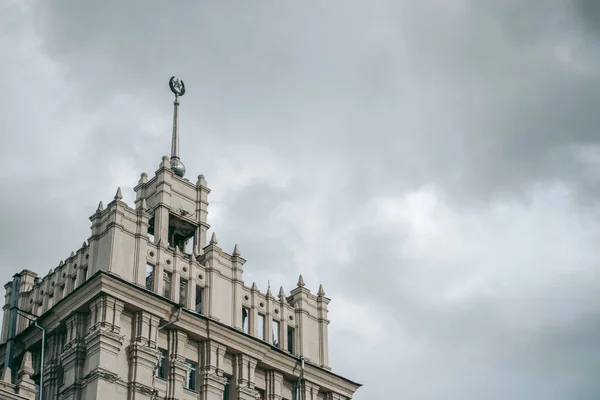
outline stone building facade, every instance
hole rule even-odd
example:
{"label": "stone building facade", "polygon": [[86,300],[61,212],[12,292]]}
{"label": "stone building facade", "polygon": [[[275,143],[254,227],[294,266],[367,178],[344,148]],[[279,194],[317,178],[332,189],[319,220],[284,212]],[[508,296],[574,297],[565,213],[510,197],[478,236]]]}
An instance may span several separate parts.
{"label": "stone building facade", "polygon": [[251,399],[288,400],[343,400],[351,398],[360,385],[330,371],[328,355],[328,300],[321,285],[315,294],[306,287],[301,276],[296,287],[287,293],[282,288],[274,295],[269,289],[262,293],[255,284],[247,285],[243,279],[244,261],[237,246],[229,253],[219,247],[216,236],[207,239],[208,187],[202,174],[195,183],[175,174],[166,155],[152,178],[143,173],[135,189],[135,206],[125,204],[120,188],[106,208],[101,201],[91,218],[91,235],[80,247],[42,277],[28,270],[21,271],[7,284],[0,352],[0,398],[33,399],[41,387],[42,332],[45,336],[43,379],[43,398],[67,400],[93,399],[128,400],[170,399],[193,400]]}

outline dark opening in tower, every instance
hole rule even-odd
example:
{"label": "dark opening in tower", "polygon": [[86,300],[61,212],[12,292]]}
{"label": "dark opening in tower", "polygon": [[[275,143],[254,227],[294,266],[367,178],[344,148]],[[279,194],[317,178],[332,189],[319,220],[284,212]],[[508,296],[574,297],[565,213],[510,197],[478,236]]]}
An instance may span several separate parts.
{"label": "dark opening in tower", "polygon": [[196,229],[195,225],[173,214],[169,214],[169,224],[168,243],[169,247],[178,248],[181,252],[191,253],[194,240],[193,241]]}

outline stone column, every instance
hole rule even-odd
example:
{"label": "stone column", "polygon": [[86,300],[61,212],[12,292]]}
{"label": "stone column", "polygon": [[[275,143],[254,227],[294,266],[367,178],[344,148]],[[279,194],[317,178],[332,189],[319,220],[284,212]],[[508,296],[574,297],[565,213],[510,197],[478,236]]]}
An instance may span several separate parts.
{"label": "stone column", "polygon": [[223,392],[226,382],[227,382],[223,375],[223,369],[224,357],[226,350],[225,346],[213,341],[208,340],[200,343],[200,361],[199,388],[201,400],[222,400]]}
{"label": "stone column", "polygon": [[267,370],[266,373],[266,400],[282,400],[282,390],[284,379],[283,374],[277,371],[273,370]]}
{"label": "stone column", "polygon": [[236,394],[235,399],[242,400],[255,400],[257,396],[254,379],[255,375],[255,369],[258,361],[244,354],[236,354],[234,357],[234,374],[235,390]]}
{"label": "stone column", "polygon": [[120,335],[120,318],[125,304],[119,300],[108,296],[101,296],[90,304],[92,316],[89,331],[86,337],[87,359],[87,369],[88,377],[86,385],[86,396],[101,396],[113,397],[116,393],[115,383],[119,378],[113,369],[118,362],[118,357],[124,340]]}
{"label": "stone column", "polygon": [[44,391],[45,397],[52,399],[56,398],[58,395],[58,386],[59,384],[58,379],[59,369],[61,368],[60,361],[60,337],[55,334],[47,337],[46,342],[45,367],[44,370]]}
{"label": "stone column", "polygon": [[301,384],[301,396],[302,400],[318,400],[318,398],[319,386],[318,386],[311,382],[304,380]]}
{"label": "stone column", "polygon": [[138,400],[143,399],[151,399],[155,390],[154,385],[154,377],[159,358],[159,353],[157,347],[157,331],[159,318],[144,311],[141,311],[134,314],[133,323],[133,332],[131,344],[127,348],[129,367],[128,379],[129,393],[129,398]]}
{"label": "stone column", "polygon": [[76,313],[66,319],[67,334],[66,342],[60,357],[64,372],[64,386],[60,396],[60,400],[78,400],[81,396],[81,379],[83,375],[84,366],[87,351],[85,341],[86,325],[87,315],[82,313]]}
{"label": "stone column", "polygon": [[185,362],[185,348],[187,340],[187,334],[183,331],[171,329],[167,333],[169,360],[169,371],[167,387],[167,393],[166,400],[176,400],[184,397],[184,383],[187,376],[188,368]]}

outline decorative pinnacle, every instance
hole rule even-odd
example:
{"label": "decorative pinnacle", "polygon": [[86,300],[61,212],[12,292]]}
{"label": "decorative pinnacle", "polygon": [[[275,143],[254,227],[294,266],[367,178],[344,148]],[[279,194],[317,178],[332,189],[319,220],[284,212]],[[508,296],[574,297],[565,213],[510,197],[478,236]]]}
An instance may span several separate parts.
{"label": "decorative pinnacle", "polygon": [[114,197],[114,200],[120,201],[123,198],[121,189],[119,186]]}
{"label": "decorative pinnacle", "polygon": [[96,212],[102,212],[104,209],[103,203],[104,202],[100,201],[97,209]]}
{"label": "decorative pinnacle", "polygon": [[82,248],[85,248],[87,246],[87,242],[84,240],[82,244]]}
{"label": "decorative pinnacle", "polygon": [[63,260],[60,260],[58,265],[60,266],[64,265],[64,264]]}
{"label": "decorative pinnacle", "polygon": [[217,236],[216,238],[216,234],[214,231],[211,236],[210,244],[213,245],[217,245],[218,243]]}
{"label": "decorative pinnacle", "polygon": [[234,247],[233,254],[231,254],[235,257],[239,257],[241,253],[240,252],[237,244],[236,243]]}
{"label": "decorative pinnacle", "polygon": [[300,273],[299,278],[297,284],[298,287],[304,287],[305,285],[305,283],[301,274]]}
{"label": "decorative pinnacle", "polygon": [[279,299],[283,300],[285,298],[285,294],[284,291],[283,286],[281,286],[278,294]]}
{"label": "decorative pinnacle", "polygon": [[251,289],[253,291],[257,291],[259,290],[257,285],[256,282],[253,282]]}
{"label": "decorative pinnacle", "polygon": [[266,297],[268,298],[272,298],[273,296],[271,291],[270,286],[269,286],[266,293]]}
{"label": "decorative pinnacle", "polygon": [[325,295],[324,289],[322,284],[320,284],[319,289],[317,295],[320,297],[326,296]]}
{"label": "decorative pinnacle", "polygon": [[70,258],[74,257],[75,255],[75,254],[73,250],[70,254]]}
{"label": "decorative pinnacle", "polygon": [[144,172],[141,174],[140,181],[139,179],[138,184],[146,183],[147,181],[148,176],[146,172]]}
{"label": "decorative pinnacle", "polygon": [[141,204],[140,207],[142,210],[147,210],[148,208],[146,200],[146,198],[142,198]]}
{"label": "decorative pinnacle", "polygon": [[179,104],[178,97],[185,95],[185,87],[183,82],[174,76],[170,78],[169,85],[171,90],[175,95],[174,107],[173,126],[170,166],[176,176],[183,177],[185,174],[185,167],[179,158],[179,123],[178,112]]}

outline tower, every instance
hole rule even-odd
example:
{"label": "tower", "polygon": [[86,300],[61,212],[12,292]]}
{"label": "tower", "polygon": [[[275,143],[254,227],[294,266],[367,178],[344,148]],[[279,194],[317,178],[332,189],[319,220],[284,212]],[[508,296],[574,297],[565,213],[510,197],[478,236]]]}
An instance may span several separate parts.
{"label": "tower", "polygon": [[[321,286],[314,296],[300,277],[297,287],[287,297],[282,287],[276,299],[269,288],[263,294],[255,283],[249,286],[243,280],[245,261],[237,244],[231,252],[221,249],[215,233],[207,243],[209,190],[203,174],[194,183],[185,178],[185,167],[179,156],[179,98],[185,94],[184,82],[172,77],[169,83],[175,96],[171,148],[171,157],[164,156],[151,178],[143,172],[135,188],[135,203],[132,208],[124,202],[120,187],[106,207],[102,201],[91,218],[91,235],[81,246],[42,277],[28,270],[18,273],[5,287],[4,321],[16,321],[3,325],[0,365],[10,378],[0,390],[30,393],[33,384],[43,387],[47,398],[73,399],[199,399],[208,400],[235,399],[306,400],[327,399],[336,400],[349,399],[361,385],[332,373],[328,359],[328,300]],[[31,315],[44,330],[45,336],[30,323]]]}

